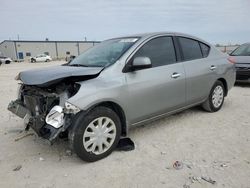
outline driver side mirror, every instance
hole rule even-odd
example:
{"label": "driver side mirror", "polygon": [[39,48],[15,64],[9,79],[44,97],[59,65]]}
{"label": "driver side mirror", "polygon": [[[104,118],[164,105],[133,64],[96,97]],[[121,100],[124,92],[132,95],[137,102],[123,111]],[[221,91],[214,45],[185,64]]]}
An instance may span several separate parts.
{"label": "driver side mirror", "polygon": [[125,71],[126,72],[128,72],[138,70],[149,68],[153,67],[152,66],[152,64],[150,58],[146,57],[137,57],[133,59],[132,63],[128,64],[127,63],[127,67]]}

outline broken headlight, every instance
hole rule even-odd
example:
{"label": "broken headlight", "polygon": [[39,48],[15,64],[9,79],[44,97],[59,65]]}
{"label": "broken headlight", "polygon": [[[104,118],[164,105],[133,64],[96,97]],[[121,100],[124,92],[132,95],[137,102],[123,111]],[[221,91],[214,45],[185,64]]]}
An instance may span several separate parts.
{"label": "broken headlight", "polygon": [[47,115],[46,118],[46,123],[56,128],[57,128],[61,127],[64,123],[64,118],[63,107],[59,106],[54,106]]}

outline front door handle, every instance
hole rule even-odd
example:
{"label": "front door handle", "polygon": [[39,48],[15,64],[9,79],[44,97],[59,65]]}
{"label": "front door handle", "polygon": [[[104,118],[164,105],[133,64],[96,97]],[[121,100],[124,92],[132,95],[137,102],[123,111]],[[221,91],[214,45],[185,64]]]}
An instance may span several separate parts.
{"label": "front door handle", "polygon": [[176,73],[173,73],[171,77],[173,78],[177,78],[181,76],[181,74],[174,72]]}
{"label": "front door handle", "polygon": [[211,64],[210,70],[215,70],[216,68],[216,66],[212,65]]}

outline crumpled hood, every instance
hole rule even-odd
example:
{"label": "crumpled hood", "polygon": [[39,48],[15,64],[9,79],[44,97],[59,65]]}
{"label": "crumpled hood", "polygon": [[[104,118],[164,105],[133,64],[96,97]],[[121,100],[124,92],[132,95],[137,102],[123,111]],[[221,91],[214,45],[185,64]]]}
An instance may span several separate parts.
{"label": "crumpled hood", "polygon": [[75,78],[73,77],[83,78],[87,76],[94,76],[99,74],[103,68],[101,67],[82,67],[62,66],[52,66],[54,67],[49,67],[41,69],[36,69],[20,72],[17,79],[21,80],[25,85],[39,85],[41,86],[48,85],[51,83],[59,82],[64,79],[67,78]]}

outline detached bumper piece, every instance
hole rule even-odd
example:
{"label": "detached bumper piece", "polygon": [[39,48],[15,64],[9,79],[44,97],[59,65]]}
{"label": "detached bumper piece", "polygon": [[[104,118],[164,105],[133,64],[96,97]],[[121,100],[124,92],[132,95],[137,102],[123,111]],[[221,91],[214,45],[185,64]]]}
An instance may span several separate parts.
{"label": "detached bumper piece", "polygon": [[8,110],[10,111],[16,115],[21,118],[24,118],[26,114],[29,114],[30,113],[28,109],[22,105],[22,101],[21,100],[17,100],[15,101],[11,101],[8,106]]}

